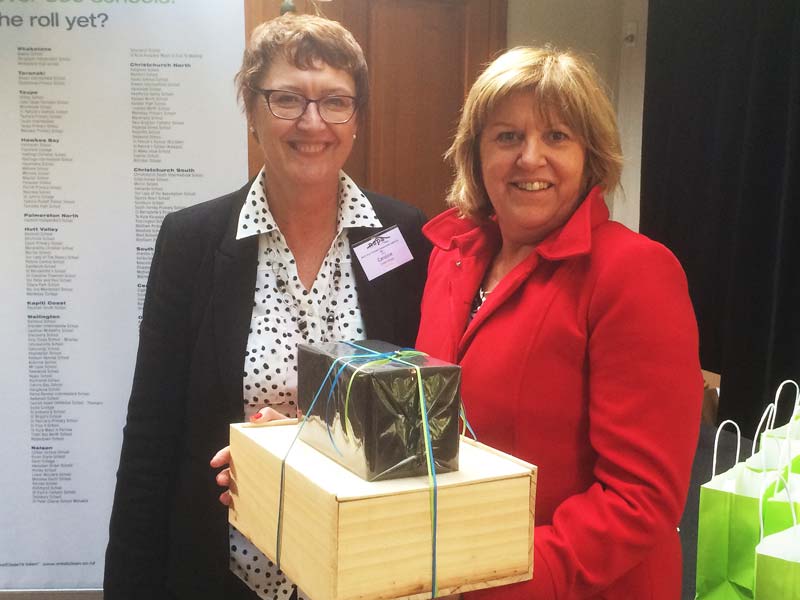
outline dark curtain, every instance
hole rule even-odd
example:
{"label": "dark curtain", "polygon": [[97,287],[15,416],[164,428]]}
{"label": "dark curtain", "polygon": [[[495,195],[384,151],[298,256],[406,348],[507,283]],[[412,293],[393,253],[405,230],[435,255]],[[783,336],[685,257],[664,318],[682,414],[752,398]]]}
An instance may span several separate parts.
{"label": "dark curtain", "polygon": [[[643,138],[641,232],[667,245],[677,256],[686,270],[699,325],[702,367],[722,374],[719,419],[734,418],[751,438],[762,411],[784,378],[800,379],[800,0],[649,0]],[[784,397],[784,421],[792,405],[793,393]]]}

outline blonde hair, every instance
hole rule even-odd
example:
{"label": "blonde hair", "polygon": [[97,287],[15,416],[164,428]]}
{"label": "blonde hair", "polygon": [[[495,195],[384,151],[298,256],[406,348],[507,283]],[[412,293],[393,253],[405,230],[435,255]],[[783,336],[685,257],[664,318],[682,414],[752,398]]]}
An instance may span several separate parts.
{"label": "blonde hair", "polygon": [[253,89],[259,87],[260,81],[277,58],[283,58],[289,64],[301,70],[314,69],[320,62],[346,72],[353,78],[356,90],[357,108],[365,107],[369,94],[368,70],[362,49],[351,33],[336,21],[312,15],[289,13],[262,23],[253,30],[244,53],[241,67],[235,78],[238,99],[242,102],[249,117],[260,94]]}
{"label": "blonde hair", "polygon": [[467,96],[453,143],[444,156],[454,164],[455,178],[447,198],[447,203],[457,208],[462,216],[480,219],[492,214],[493,210],[482,180],[479,147],[481,134],[497,104],[516,92],[531,93],[531,103],[545,122],[560,120],[576,135],[586,151],[583,195],[596,185],[601,185],[608,194],[619,184],[623,161],[615,112],[596,72],[589,62],[570,51],[561,51],[548,47],[517,47],[507,51],[489,64],[476,81]]}

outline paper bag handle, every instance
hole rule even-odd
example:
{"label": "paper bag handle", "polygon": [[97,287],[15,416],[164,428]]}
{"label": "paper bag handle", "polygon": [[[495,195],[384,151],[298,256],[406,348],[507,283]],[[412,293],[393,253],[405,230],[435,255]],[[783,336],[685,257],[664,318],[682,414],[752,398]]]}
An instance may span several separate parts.
{"label": "paper bag handle", "polygon": [[713,455],[712,466],[712,478],[716,476],[716,469],[719,437],[722,430],[727,424],[731,424],[735,428],[737,436],[737,442],[736,463],[738,463],[740,459],[741,443],[741,432],[739,426],[735,421],[729,419],[724,421],[718,426],[715,438]]}
{"label": "paper bag handle", "polygon": [[782,473],[777,473],[775,478],[764,483],[759,498],[759,511],[760,533],[760,540],[763,540],[764,536],[764,498],[767,493],[767,488],[772,485],[776,486],[779,481],[783,482],[786,491],[792,517],[793,527],[797,527],[797,516],[791,490],[787,480],[789,473],[785,479]]}
{"label": "paper bag handle", "polygon": [[794,438],[793,432],[800,416],[800,388],[796,382],[792,380],[785,380],[781,384],[776,392],[774,403],[772,405],[774,408],[771,415],[771,423],[773,427],[777,412],[777,408],[781,390],[785,384],[790,383],[794,385],[796,389],[795,402],[788,424],[785,437],[785,443],[778,458],[779,469],[784,463],[782,459],[785,452],[787,469],[791,469],[792,459],[792,442]]}
{"label": "paper bag handle", "polygon": [[778,405],[782,389],[787,384],[792,384],[796,387],[795,400],[790,421],[793,421],[796,416],[800,416],[800,387],[794,380],[787,379],[780,384],[776,392],[773,403],[774,409],[769,422],[767,429],[773,429],[775,425],[775,421],[778,410]]}
{"label": "paper bag handle", "polygon": [[[769,423],[771,422],[771,418],[774,414],[775,410],[775,405],[772,403],[768,404],[763,413],[756,429],[751,448],[751,457],[755,455],[760,433],[762,426],[767,425],[764,430],[766,432],[769,428]],[[766,457],[762,454],[762,470],[767,470],[766,463]]]}

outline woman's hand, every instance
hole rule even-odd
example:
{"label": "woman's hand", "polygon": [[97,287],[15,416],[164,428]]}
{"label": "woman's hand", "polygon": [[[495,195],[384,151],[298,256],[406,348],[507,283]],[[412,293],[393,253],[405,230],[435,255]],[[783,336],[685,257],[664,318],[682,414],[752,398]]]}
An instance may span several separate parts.
{"label": "woman's hand", "polygon": [[287,419],[288,417],[276,411],[270,407],[266,407],[261,409],[256,413],[250,417],[250,423],[259,423],[272,421],[274,420]]}
{"label": "woman's hand", "polygon": [[[230,446],[226,446],[217,452],[212,458],[210,462],[210,466],[215,469],[225,467],[216,475],[216,482],[219,486],[227,489],[220,494],[219,498],[219,502],[228,507],[232,507],[233,499],[230,492],[236,493],[235,484],[235,480],[232,474],[232,466],[230,451]],[[259,423],[288,418],[269,407],[265,407],[250,417],[250,423]]]}
{"label": "woman's hand", "polygon": [[210,466],[214,469],[224,467],[216,476],[216,484],[227,489],[220,494],[219,498],[219,502],[228,507],[232,505],[231,491],[236,492],[234,480],[231,473],[230,462],[231,464],[230,446],[225,446],[214,455],[210,462]]}

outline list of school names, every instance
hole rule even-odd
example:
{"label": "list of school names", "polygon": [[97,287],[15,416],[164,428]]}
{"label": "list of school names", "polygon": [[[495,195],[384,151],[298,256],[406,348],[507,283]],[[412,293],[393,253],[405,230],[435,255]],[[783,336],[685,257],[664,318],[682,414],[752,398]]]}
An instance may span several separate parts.
{"label": "list of school names", "polygon": [[62,375],[69,366],[73,350],[80,341],[80,325],[71,315],[70,307],[76,296],[76,265],[80,255],[75,243],[74,228],[81,218],[78,200],[67,195],[59,184],[61,171],[75,160],[63,141],[69,134],[68,120],[70,113],[71,97],[64,66],[70,63],[70,56],[61,56],[48,47],[17,47],[17,78],[24,231],[29,400],[30,408],[31,498],[33,503],[81,503],[89,501],[73,483],[74,467],[70,440],[83,411],[88,409],[93,401],[85,390],[65,388]]}
{"label": "list of school names", "polygon": [[[72,81],[76,58],[49,46],[18,46],[16,55],[25,261],[25,279],[30,417],[31,499],[34,504],[88,503],[91,491],[82,489],[72,480],[80,467],[75,444],[85,433],[80,426],[105,399],[95,398],[90,385],[74,374],[88,367],[82,336],[87,329],[76,308],[81,300],[94,292],[81,277],[83,260],[95,251],[86,232],[92,218],[92,200],[61,184],[79,169],[91,170],[84,153],[87,145],[83,140],[84,126],[74,114],[82,90]],[[118,200],[134,205],[135,246],[124,251],[135,255],[137,300],[140,319],[149,266],[158,229],[165,214],[196,202],[204,173],[186,161],[184,133],[193,124],[180,117],[178,108],[186,102],[185,80],[202,55],[169,53],[155,48],[131,49],[127,64],[130,89],[130,126],[124,133],[131,140],[128,161],[133,194]]]}
{"label": "list of school names", "polygon": [[188,126],[202,127],[201,123],[189,124],[178,113],[176,106],[190,100],[184,80],[203,57],[200,53],[169,52],[156,48],[130,49],[129,73],[131,105],[131,129],[136,238],[136,251],[138,306],[141,314],[150,262],[159,226],[167,213],[197,202],[198,184],[202,184],[203,173],[193,166],[184,164],[178,157],[185,153],[185,133]]}

